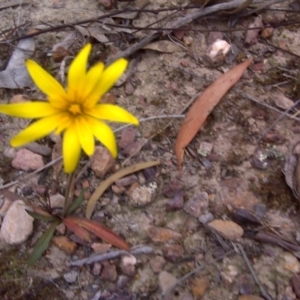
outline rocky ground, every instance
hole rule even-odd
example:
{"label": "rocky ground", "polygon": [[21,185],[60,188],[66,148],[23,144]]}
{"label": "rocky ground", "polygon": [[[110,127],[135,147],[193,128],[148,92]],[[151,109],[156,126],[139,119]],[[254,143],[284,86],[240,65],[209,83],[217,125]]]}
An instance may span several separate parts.
{"label": "rocky ground", "polygon": [[[91,160],[83,156],[80,165],[82,172],[75,186],[75,196],[85,187],[84,202],[72,215],[84,217],[89,199],[102,181],[123,168],[142,162],[160,161],[159,165],[139,171],[113,181],[97,202],[91,219],[103,224],[121,236],[131,247],[130,253],[118,249],[93,236],[91,242],[86,242],[67,229],[63,222],[57,226],[49,247],[35,265],[28,266],[27,261],[36,241],[49,226],[49,222],[32,219],[25,210],[31,204],[47,208],[54,214],[59,214],[63,206],[67,178],[61,169],[60,139],[53,135],[20,149],[10,148],[9,139],[27,125],[29,121],[0,115],[0,175],[1,179],[0,220],[0,299],[176,299],[180,300],[249,299],[300,299],[299,261],[300,255],[298,180],[298,142],[300,129],[296,103],[300,98],[300,1],[284,1],[253,12],[261,3],[229,10],[220,10],[180,26],[189,30],[160,31],[202,7],[207,1],[131,1],[95,0],[73,1],[68,0],[0,2],[1,33],[0,56],[0,84],[1,104],[45,97],[32,84],[24,67],[24,59],[31,57],[63,83],[71,60],[85,43],[93,42],[92,64],[98,60],[109,62],[121,54],[127,55],[130,62],[127,72],[103,100],[123,106],[142,121],[139,127],[115,127],[120,152],[115,162],[100,144]],[[204,125],[186,149],[181,172],[173,149],[185,114],[200,93],[224,73],[251,56],[253,61],[236,85],[227,93],[209,115]],[[218,39],[226,41],[230,47],[228,52],[214,56],[211,45]],[[123,53],[154,33],[140,27],[152,27],[159,31],[141,49]],[[107,16],[99,22],[83,21],[96,18],[123,8],[122,14]],[[194,5],[193,10],[177,9],[186,5]],[[127,8],[145,9],[140,14]],[[34,35],[19,41],[20,35]],[[218,1],[208,1],[212,8]],[[44,167],[40,173],[31,172]]]}

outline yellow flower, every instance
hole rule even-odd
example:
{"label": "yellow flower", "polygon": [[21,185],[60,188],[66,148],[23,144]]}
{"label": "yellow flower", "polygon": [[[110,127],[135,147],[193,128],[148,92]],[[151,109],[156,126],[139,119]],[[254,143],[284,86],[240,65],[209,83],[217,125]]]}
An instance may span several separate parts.
{"label": "yellow flower", "polygon": [[95,145],[94,136],[108,149],[115,158],[117,154],[117,148],[114,133],[104,121],[124,122],[138,125],[139,123],[135,117],[124,109],[118,106],[110,104],[99,104],[98,101],[113,85],[123,73],[128,65],[126,59],[119,59],[115,62],[106,68],[103,63],[99,62],[87,70],[87,63],[91,48],[91,44],[87,44],[74,59],[70,66],[68,74],[68,86],[66,91],[59,82],[34,61],[30,60],[25,61],[29,73],[38,88],[48,96],[48,102],[38,101],[12,104],[0,105],[0,112],[6,114],[17,117],[28,118],[40,118],[38,120],[12,138],[11,143],[12,147],[18,147],[43,137],[54,131],[57,135],[63,132],[63,155],[65,172],[70,173],[74,171],[79,161],[82,148],[86,154],[90,156],[94,153]]}

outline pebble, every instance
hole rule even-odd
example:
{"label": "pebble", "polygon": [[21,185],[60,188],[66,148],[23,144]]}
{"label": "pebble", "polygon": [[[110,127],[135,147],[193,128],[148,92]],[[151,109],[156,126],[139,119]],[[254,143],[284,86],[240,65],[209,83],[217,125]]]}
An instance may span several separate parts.
{"label": "pebble", "polygon": [[141,207],[145,206],[150,203],[151,203],[154,197],[154,195],[157,189],[157,185],[156,182],[152,182],[147,186],[141,186],[137,188],[136,188],[130,193],[130,197],[129,200],[130,204],[136,207]]}
{"label": "pebble", "polygon": [[213,144],[206,142],[201,142],[198,149],[198,154],[204,157],[206,157],[211,154],[213,148]]}
{"label": "pebble", "polygon": [[299,273],[300,269],[300,266],[298,260],[292,253],[288,252],[284,252],[282,256],[281,254],[282,261],[281,259],[280,266],[281,264],[283,268],[290,271],[294,273]]}
{"label": "pebble", "polygon": [[200,216],[199,217],[198,219],[200,223],[205,224],[206,224],[212,221],[214,218],[213,214],[209,212],[209,213],[204,214]]}
{"label": "pebble", "polygon": [[105,281],[109,281],[112,282],[116,281],[117,277],[117,274],[116,265],[111,264],[107,261],[103,261],[105,262],[102,262],[103,269],[101,273],[101,279]]}
{"label": "pebble", "polygon": [[184,205],[184,196],[182,191],[179,191],[178,193],[174,195],[174,197],[170,199],[166,206],[166,210],[169,211],[173,211],[182,209]]}
{"label": "pebble", "polygon": [[96,146],[94,155],[91,158],[91,167],[96,176],[102,178],[113,168],[115,164],[115,160],[114,159],[110,153],[105,147],[101,146]]}
{"label": "pebble", "polygon": [[209,202],[208,198],[208,194],[206,192],[202,192],[187,201],[184,206],[184,210],[189,214],[197,218],[202,214],[203,214],[208,207]]}
{"label": "pebble", "polygon": [[68,254],[72,254],[76,251],[77,247],[77,245],[76,243],[72,241],[68,238],[64,236],[54,236],[52,239],[52,243],[58,248]]}
{"label": "pebble", "polygon": [[214,229],[223,237],[229,240],[231,240],[233,241],[238,239],[242,237],[243,233],[243,228],[237,224],[231,221],[227,220],[226,221],[216,219],[218,220],[213,220],[212,222],[208,223],[208,226]]}
{"label": "pebble", "polygon": [[121,187],[125,187],[130,185],[138,180],[136,175],[132,174],[134,175],[131,175],[124,177],[120,179],[115,182],[117,186]]}
{"label": "pebble", "polygon": [[205,293],[208,288],[210,283],[208,279],[206,278],[195,278],[192,282],[191,287],[191,291],[193,295],[196,299],[201,299]]}
{"label": "pebble", "polygon": [[95,251],[94,252],[99,254],[100,253],[104,253],[110,250],[111,246],[110,244],[98,243],[96,242],[91,244],[91,248]]}
{"label": "pebble", "polygon": [[157,274],[162,271],[163,268],[166,262],[164,258],[161,256],[156,256],[152,258],[151,258],[149,262],[150,264],[150,266],[152,270],[155,274]]}
{"label": "pebble", "polygon": [[123,256],[121,260],[120,267],[122,271],[125,275],[127,275],[131,277],[135,274],[135,266],[137,262],[136,258],[132,255],[125,255],[127,256]]}
{"label": "pebble", "polygon": [[73,283],[77,280],[78,272],[77,270],[73,270],[69,271],[70,272],[64,274],[63,277],[65,281],[69,283]]}
{"label": "pebble", "polygon": [[1,235],[8,244],[19,244],[27,240],[27,239],[33,230],[33,219],[26,211],[28,208],[25,203],[21,200],[17,200],[12,203],[4,217],[1,228],[0,233]]}
{"label": "pebble", "polygon": [[36,170],[44,166],[44,164],[42,156],[34,153],[26,149],[21,149],[19,150],[18,150],[16,155],[14,159],[12,161],[12,167],[19,170],[29,171],[30,170]]}
{"label": "pebble", "polygon": [[120,148],[124,149],[125,148],[130,144],[133,143],[136,137],[137,130],[135,128],[131,127],[128,127],[124,129],[121,134],[121,137],[118,144]]}
{"label": "pebble", "polygon": [[171,245],[166,245],[163,250],[164,254],[164,256],[168,261],[175,262],[179,260],[183,257],[184,253],[184,249],[182,245],[176,244],[169,244]]}
{"label": "pebble", "polygon": [[165,271],[161,271],[158,276],[158,282],[160,289],[161,290],[163,294],[167,292],[169,288],[170,288],[177,282],[177,278],[175,277],[170,273]]}
{"label": "pebble", "polygon": [[65,197],[63,195],[59,194],[54,194],[49,197],[50,206],[52,209],[57,208],[63,208],[64,206],[65,201]]}
{"label": "pebble", "polygon": [[161,227],[157,227],[151,226],[147,229],[147,233],[151,240],[155,243],[163,243],[172,240],[176,241],[181,239],[182,237],[183,236],[179,233],[169,229]]}
{"label": "pebble", "polygon": [[285,110],[289,109],[295,104],[292,100],[288,98],[282,93],[277,93],[279,94],[274,95],[274,102],[277,107],[282,109]]}
{"label": "pebble", "polygon": [[102,268],[102,265],[98,262],[94,263],[94,264],[92,268],[92,274],[95,276],[99,276],[101,272]]}
{"label": "pebble", "polygon": [[137,155],[140,151],[143,144],[143,142],[141,141],[136,141],[129,144],[123,149],[121,153],[124,155],[129,156],[133,156]]}

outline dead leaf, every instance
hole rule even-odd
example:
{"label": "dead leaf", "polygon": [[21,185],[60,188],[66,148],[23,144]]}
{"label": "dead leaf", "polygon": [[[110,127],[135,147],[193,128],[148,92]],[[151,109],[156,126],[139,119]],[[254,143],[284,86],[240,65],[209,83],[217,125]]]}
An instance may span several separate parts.
{"label": "dead leaf", "polygon": [[85,229],[79,225],[73,220],[68,217],[67,217],[62,220],[62,221],[67,228],[74,233],[80,238],[88,242],[90,242],[92,241],[90,233]]}
{"label": "dead leaf", "polygon": [[221,76],[217,79],[197,98],[195,102],[191,107],[186,115],[180,131],[179,131],[175,145],[175,151],[179,166],[179,169],[181,169],[181,165],[183,161],[185,147],[189,144],[203,124],[208,116],[221,99],[225,94],[240,78],[246,69],[252,61],[252,57],[244,62],[238,65]]}
{"label": "dead leaf", "polygon": [[92,195],[88,202],[86,210],[86,219],[90,219],[96,204],[98,200],[108,187],[114,183],[117,180],[125,176],[141,170],[144,169],[155,166],[161,163],[159,162],[161,161],[154,161],[152,162],[145,162],[136,164],[120,170],[109,177],[106,180],[102,181],[98,187]]}
{"label": "dead leaf", "polygon": [[19,41],[14,51],[13,52],[8,64],[5,70],[0,73],[0,88],[17,89],[32,86],[33,83],[25,65],[25,60],[30,57],[33,53],[35,48],[35,43],[33,38],[28,38]]}
{"label": "dead leaf", "polygon": [[74,226],[74,223],[83,228],[91,232],[106,242],[115,246],[121,249],[123,249],[127,251],[130,249],[128,244],[120,237],[117,234],[98,222],[78,217],[69,216],[64,219],[65,220],[72,221]]}
{"label": "dead leaf", "polygon": [[177,45],[173,42],[165,40],[161,40],[161,41],[154,42],[142,48],[144,49],[148,49],[160,52],[167,53],[182,52],[183,50],[183,48]]}

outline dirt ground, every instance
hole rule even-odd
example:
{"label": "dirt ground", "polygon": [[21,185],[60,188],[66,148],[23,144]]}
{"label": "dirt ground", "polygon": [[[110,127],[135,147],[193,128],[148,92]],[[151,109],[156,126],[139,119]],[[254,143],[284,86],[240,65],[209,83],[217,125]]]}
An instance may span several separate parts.
{"label": "dirt ground", "polygon": [[[98,201],[91,219],[99,221],[125,239],[133,248],[142,247],[141,254],[127,255],[121,254],[90,263],[76,264],[79,260],[92,256],[97,248],[101,255],[118,251],[115,247],[109,249],[96,237],[92,244],[84,242],[62,226],[56,230],[55,237],[66,236],[65,242],[75,247],[70,252],[54,240],[38,262],[32,267],[27,266],[27,260],[38,238],[47,227],[47,222],[35,220],[33,233],[20,245],[10,245],[0,239],[0,299],[176,299],[180,300],[261,299],[287,300],[300,299],[300,281],[297,275],[300,271],[299,201],[296,196],[298,175],[297,154],[292,149],[299,139],[300,128],[297,113],[299,105],[290,109],[300,98],[300,1],[285,1],[245,15],[263,3],[255,3],[236,13],[232,10],[216,12],[183,25],[187,30],[161,31],[141,49],[132,52],[128,58],[130,62],[127,72],[110,92],[112,101],[128,110],[141,120],[140,127],[116,131],[118,141],[130,139],[120,152],[114,168],[105,175],[106,178],[119,169],[140,162],[160,160],[160,165],[135,173],[128,184],[113,184]],[[193,11],[201,9],[205,1],[137,1],[93,0],[73,1],[69,0],[25,1],[0,1],[1,37],[0,70],[4,72],[21,35],[35,33],[30,42],[35,48],[27,56],[37,61],[59,80],[63,81],[71,59],[87,41],[94,43],[91,64],[99,60],[108,62],[152,33],[150,30],[139,30],[132,27],[163,28],[192,12],[177,8],[193,4]],[[63,195],[67,178],[62,171],[57,178],[55,169],[51,167],[25,180],[21,180],[28,172],[13,168],[11,162],[17,151],[9,146],[9,139],[29,122],[0,115],[0,180],[3,185],[18,180],[9,190],[19,198],[38,204],[48,197],[38,192],[45,187],[49,195],[59,193]],[[209,115],[204,125],[186,149],[181,174],[174,151],[174,145],[184,116],[199,93],[203,91],[216,79],[250,56],[253,62],[237,83],[223,98]],[[77,192],[84,186],[88,187],[84,203],[74,214],[84,216],[88,199],[102,181],[88,165],[75,187]],[[0,76],[1,103],[7,103],[16,95],[25,95],[30,99],[43,99],[43,95],[31,83],[21,88],[5,88]],[[209,46],[217,39],[226,40],[231,47],[226,56],[220,55],[215,62],[208,59]],[[45,163],[52,161],[55,142],[47,137],[37,142],[51,149],[51,153],[42,157]],[[295,157],[295,164],[286,166],[291,172],[292,188],[288,186],[284,172],[285,160]],[[99,22],[79,23],[124,8],[123,15],[106,17]],[[0,206],[17,199],[2,190]],[[136,199],[133,195],[137,188],[151,193],[144,204],[141,193]],[[52,50],[61,45],[67,52],[56,58]],[[213,219],[224,222],[219,230],[208,225]],[[142,8],[142,13],[128,12],[128,8]],[[89,159],[83,156],[81,166],[85,166]],[[249,31],[249,26],[264,28]],[[0,217],[1,225],[6,213],[2,213]],[[231,219],[234,227],[228,225]]]}

